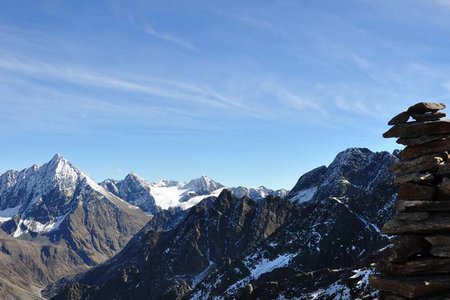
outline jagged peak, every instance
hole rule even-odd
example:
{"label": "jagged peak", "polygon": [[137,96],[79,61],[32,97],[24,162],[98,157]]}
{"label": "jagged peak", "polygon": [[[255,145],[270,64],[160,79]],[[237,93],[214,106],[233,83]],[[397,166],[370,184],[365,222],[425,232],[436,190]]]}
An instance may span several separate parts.
{"label": "jagged peak", "polygon": [[137,181],[137,182],[141,183],[145,182],[145,180],[134,172],[130,172],[127,176],[126,174],[125,180]]}
{"label": "jagged peak", "polygon": [[196,189],[201,188],[209,190],[214,189],[212,190],[217,189],[225,186],[213,180],[207,176],[206,175],[202,175],[201,177],[193,179],[186,184],[184,188]]}

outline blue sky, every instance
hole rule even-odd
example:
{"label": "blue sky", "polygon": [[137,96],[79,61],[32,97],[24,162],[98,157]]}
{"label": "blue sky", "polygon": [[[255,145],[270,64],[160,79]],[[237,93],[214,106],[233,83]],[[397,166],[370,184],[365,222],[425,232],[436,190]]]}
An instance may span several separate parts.
{"label": "blue sky", "polygon": [[381,138],[391,116],[418,101],[430,100],[447,102],[450,93],[450,0],[371,1],[95,1],[34,1],[2,0],[0,6],[0,171],[19,169],[47,161],[58,152],[96,179],[121,178],[132,170],[152,182],[164,178],[184,181],[205,174],[227,185],[267,186],[273,188],[291,188],[301,174],[317,166],[330,163],[337,153],[349,147],[366,147],[378,151],[396,149],[394,141]]}

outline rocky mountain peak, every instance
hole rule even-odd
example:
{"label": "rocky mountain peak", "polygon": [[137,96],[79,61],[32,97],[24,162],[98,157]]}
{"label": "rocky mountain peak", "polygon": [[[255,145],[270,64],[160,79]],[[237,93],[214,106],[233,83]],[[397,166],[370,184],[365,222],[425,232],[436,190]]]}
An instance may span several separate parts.
{"label": "rocky mountain peak", "polygon": [[223,185],[211,179],[207,176],[204,175],[199,178],[195,179],[194,179],[188,182],[183,188],[188,189],[194,191],[199,195],[211,193],[211,192],[220,188],[224,187]]}
{"label": "rocky mountain peak", "polygon": [[133,172],[129,173],[125,178],[125,180],[130,181],[142,182],[146,180],[143,179],[135,173]]}
{"label": "rocky mountain peak", "polygon": [[[53,181],[54,182],[56,181],[60,188],[65,189],[71,187],[75,185],[87,176],[78,169],[72,165],[69,161],[62,156],[56,153],[49,162],[43,165],[39,170],[40,171],[38,177],[43,180]],[[32,167],[28,169],[39,171],[36,168]]]}

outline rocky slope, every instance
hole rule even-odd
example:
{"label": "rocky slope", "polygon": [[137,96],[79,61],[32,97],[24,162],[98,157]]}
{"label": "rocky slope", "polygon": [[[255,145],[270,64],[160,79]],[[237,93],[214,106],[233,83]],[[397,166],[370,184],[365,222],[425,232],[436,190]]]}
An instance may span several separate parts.
{"label": "rocky slope", "polygon": [[[0,265],[6,266],[1,270],[8,270],[9,274],[0,271],[0,276],[11,280],[11,273],[24,280],[14,280],[11,284],[29,291],[34,291],[34,286],[42,286],[61,277],[73,274],[102,262],[114,255],[148,222],[149,217],[140,210],[117,197],[100,186],[62,157],[56,154],[51,161],[41,166],[35,165],[21,171],[8,171],[0,175],[0,227],[3,232],[0,238]],[[0,293],[5,292],[6,288],[0,289]]]}
{"label": "rocky slope", "polygon": [[168,230],[161,230],[152,225],[146,226],[128,245],[120,254],[107,262],[81,275],[54,298],[57,299],[107,299],[114,295],[115,299],[173,299],[192,298],[196,299],[249,297],[254,299],[259,295],[271,295],[275,297],[314,299],[349,299],[350,295],[373,296],[366,279],[371,271],[369,265],[375,253],[388,244],[388,239],[377,230],[392,214],[392,206],[396,196],[392,178],[387,168],[398,158],[386,152],[374,153],[366,149],[348,149],[338,155],[329,167],[321,167],[302,176],[285,200],[271,196],[259,201],[254,201],[246,197],[238,198],[228,191],[223,191],[217,199],[211,197],[204,200],[190,210]]}

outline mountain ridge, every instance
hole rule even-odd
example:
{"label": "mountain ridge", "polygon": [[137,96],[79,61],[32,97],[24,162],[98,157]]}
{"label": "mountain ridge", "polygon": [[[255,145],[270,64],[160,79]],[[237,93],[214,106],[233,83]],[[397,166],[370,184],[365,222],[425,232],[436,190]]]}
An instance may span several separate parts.
{"label": "mountain ridge", "polygon": [[[257,295],[276,295],[287,298],[319,294],[327,297],[370,296],[374,293],[364,280],[371,271],[370,258],[388,244],[388,239],[380,233],[379,228],[391,215],[396,193],[388,167],[398,158],[387,152],[373,152],[364,148],[353,148],[340,152],[328,167],[320,167],[303,175],[285,199],[269,196],[262,200],[254,201],[245,196],[238,198],[230,191],[224,190],[217,198],[211,197],[206,198],[188,211],[186,216],[169,231],[151,229],[141,236],[139,244],[135,239],[116,257],[78,277],[57,294],[54,299],[66,299],[70,294],[73,300],[90,297],[97,299],[114,295],[118,299],[126,299],[130,297],[180,299],[229,299],[246,296],[251,298]],[[222,220],[234,220],[233,224],[242,224],[238,228],[244,232],[252,232],[252,228],[263,228],[269,219],[277,225],[267,234],[254,234],[257,238],[232,254],[221,254],[222,260],[214,259],[217,244],[221,250],[228,243],[233,244],[233,239],[225,234],[229,227],[220,227]],[[261,215],[270,216],[268,220],[255,218],[249,223],[243,211],[258,211],[258,207],[265,207]],[[282,203],[285,214],[274,213],[277,206],[263,206],[267,203]],[[211,235],[210,228],[221,228],[222,235]],[[240,208],[239,214],[227,212],[228,207]],[[339,272],[319,271],[327,267],[338,268]],[[158,278],[148,274],[149,270],[157,270]],[[176,245],[168,246],[168,241],[177,241]],[[311,280],[325,285],[310,284]],[[190,259],[178,260],[186,255]]]}

